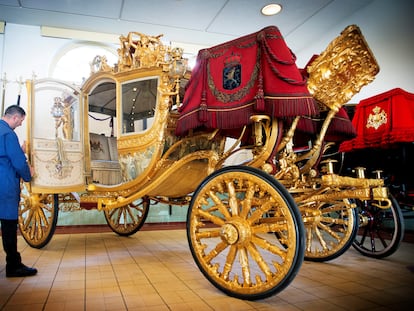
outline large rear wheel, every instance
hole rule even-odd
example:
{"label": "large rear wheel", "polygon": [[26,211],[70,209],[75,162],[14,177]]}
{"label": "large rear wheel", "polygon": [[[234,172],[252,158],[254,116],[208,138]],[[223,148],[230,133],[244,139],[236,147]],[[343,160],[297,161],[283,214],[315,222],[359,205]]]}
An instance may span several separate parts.
{"label": "large rear wheel", "polygon": [[192,198],[187,217],[187,236],[191,252],[200,270],[212,284],[230,296],[242,299],[253,300],[265,298],[277,293],[289,285],[296,275],[303,261],[305,243],[304,236],[304,229],[300,214],[294,200],[284,187],[271,176],[260,170],[244,166],[233,166],[218,170],[206,178],[197,188]]}
{"label": "large rear wheel", "polygon": [[52,194],[32,193],[28,190],[31,188],[25,183],[21,183],[21,198],[19,208],[19,228],[22,235],[25,240],[31,247],[40,249],[49,243],[55,231],[58,217],[58,209],[59,203],[58,194]]}

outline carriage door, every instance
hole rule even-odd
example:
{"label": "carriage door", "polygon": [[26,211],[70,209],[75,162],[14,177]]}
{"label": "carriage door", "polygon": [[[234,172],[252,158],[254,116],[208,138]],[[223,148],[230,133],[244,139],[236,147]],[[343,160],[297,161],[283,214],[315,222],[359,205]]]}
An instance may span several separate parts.
{"label": "carriage door", "polygon": [[30,142],[30,156],[31,162],[35,169],[35,176],[31,183],[32,192],[47,193],[55,193],[81,191],[85,188],[84,173],[84,168],[83,119],[82,106],[80,102],[80,90],[71,84],[61,81],[50,79],[27,81],[29,97],[28,116],[28,138]]}

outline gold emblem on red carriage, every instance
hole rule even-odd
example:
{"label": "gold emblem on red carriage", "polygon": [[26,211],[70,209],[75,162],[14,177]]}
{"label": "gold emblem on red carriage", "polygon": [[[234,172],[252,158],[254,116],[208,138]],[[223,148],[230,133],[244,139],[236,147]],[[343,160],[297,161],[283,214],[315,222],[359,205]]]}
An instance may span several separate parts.
{"label": "gold emblem on red carriage", "polygon": [[382,125],[387,123],[387,114],[384,110],[377,106],[372,109],[373,113],[374,114],[369,114],[366,127],[369,128],[373,128],[376,130]]}

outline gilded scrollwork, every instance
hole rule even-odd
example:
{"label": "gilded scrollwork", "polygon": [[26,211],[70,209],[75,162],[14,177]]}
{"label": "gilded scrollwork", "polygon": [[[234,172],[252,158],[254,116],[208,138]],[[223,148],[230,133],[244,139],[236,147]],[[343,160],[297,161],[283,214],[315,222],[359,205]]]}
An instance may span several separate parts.
{"label": "gilded scrollwork", "polygon": [[289,183],[287,184],[293,185],[297,182],[300,177],[300,171],[297,165],[295,164],[297,156],[294,152],[290,152],[284,151],[286,152],[283,152],[280,159],[279,160],[279,170],[275,175],[275,177],[279,180],[283,180],[285,184]]}
{"label": "gilded scrollwork", "polygon": [[351,25],[344,30],[339,37],[332,41],[324,52],[313,61],[307,69],[309,74],[308,85],[308,89],[316,99],[331,109],[337,110],[344,104],[350,100],[364,86],[373,81],[376,75],[379,71],[379,67],[361,32],[356,25]]}
{"label": "gilded scrollwork", "polygon": [[142,33],[134,31],[135,32],[129,32],[127,36],[122,35],[119,37],[120,45],[118,49],[118,56],[117,71],[121,72],[129,70],[159,66],[164,63],[167,57],[166,56],[171,53],[171,49],[163,44],[160,39],[163,35],[162,34],[155,36],[146,35]]}

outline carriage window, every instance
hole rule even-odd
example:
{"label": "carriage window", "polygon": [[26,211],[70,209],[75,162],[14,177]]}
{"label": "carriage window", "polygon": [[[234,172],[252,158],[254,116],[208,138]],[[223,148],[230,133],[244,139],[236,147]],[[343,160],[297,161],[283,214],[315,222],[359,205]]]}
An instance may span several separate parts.
{"label": "carriage window", "polygon": [[89,132],[92,133],[104,134],[107,136],[117,136],[116,125],[116,85],[114,81],[109,80],[99,83],[101,84],[97,85],[89,95],[88,99],[89,121]]}
{"label": "carriage window", "polygon": [[147,129],[151,127],[154,116],[157,98],[158,77],[151,77],[126,83],[122,85],[122,133],[129,133],[145,131]]}
{"label": "carriage window", "polygon": [[68,141],[80,141],[80,132],[79,95],[79,90],[68,85],[51,80],[36,83],[35,88],[35,94],[32,105],[32,123],[33,121],[32,134],[34,138],[44,138],[48,139],[59,138]]}

